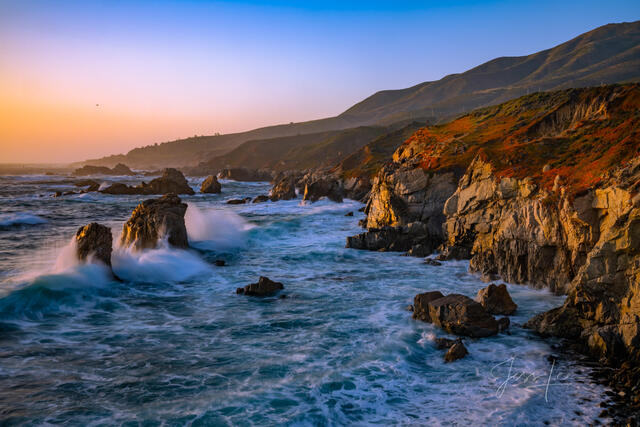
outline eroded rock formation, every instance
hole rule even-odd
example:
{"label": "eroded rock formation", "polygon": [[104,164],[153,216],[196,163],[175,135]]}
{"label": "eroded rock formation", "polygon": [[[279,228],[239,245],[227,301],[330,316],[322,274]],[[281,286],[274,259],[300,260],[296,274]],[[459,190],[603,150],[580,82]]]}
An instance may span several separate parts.
{"label": "eroded rock formation", "polygon": [[91,257],[110,267],[111,263],[112,243],[113,239],[111,229],[98,223],[93,222],[85,226],[79,228],[76,233],[76,252],[78,257],[81,261],[85,261]]}
{"label": "eroded rock formation", "polygon": [[274,186],[271,191],[270,199],[275,202],[281,200],[289,200],[297,198],[296,189],[296,180],[294,175],[288,175],[281,178]]}
{"label": "eroded rock formation", "polygon": [[184,218],[187,207],[176,194],[168,194],[160,198],[145,200],[135,208],[129,220],[124,224],[120,242],[122,246],[131,247],[137,250],[156,247],[160,239],[165,238],[170,245],[180,248],[188,248],[187,233]]}
{"label": "eroded rock formation", "polygon": [[205,179],[201,185],[200,192],[203,193],[221,193],[222,187],[215,175],[210,175]]}

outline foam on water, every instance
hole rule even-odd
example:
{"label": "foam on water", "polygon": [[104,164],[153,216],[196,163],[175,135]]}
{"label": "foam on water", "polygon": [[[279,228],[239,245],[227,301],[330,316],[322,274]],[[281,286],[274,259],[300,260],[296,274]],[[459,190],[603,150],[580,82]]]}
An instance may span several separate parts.
{"label": "foam on water", "polygon": [[[50,259],[50,269],[32,279],[22,293],[16,290],[0,300],[0,414],[14,424],[97,424],[308,425],[447,425],[458,424],[481,425],[587,425],[596,421],[604,388],[589,379],[589,369],[552,347],[553,341],[542,340],[520,326],[532,315],[562,304],[562,297],[523,286],[509,285],[509,291],[518,306],[509,334],[464,342],[471,353],[465,358],[447,365],[433,343],[435,337],[450,336],[433,325],[413,320],[406,307],[417,293],[434,290],[472,295],[486,285],[468,271],[468,261],[445,262],[440,268],[423,264],[422,260],[396,254],[344,249],[345,237],[362,231],[356,224],[364,215],[343,216],[363,206],[357,202],[301,204],[300,200],[228,206],[225,198],[253,197],[268,192],[268,184],[223,182],[223,195],[188,196],[187,227],[191,244],[208,246],[200,253],[165,247],[136,253],[116,246],[112,261],[116,273],[124,282],[103,282],[99,264],[74,265],[73,248],[56,246],[59,260]],[[42,208],[51,224],[0,235],[0,247],[7,255],[0,259],[0,271],[17,270],[18,266],[31,264],[39,246],[58,239],[65,244],[79,226],[95,220],[119,228],[140,198],[102,195],[89,199],[44,199],[26,208],[23,201],[11,197],[8,207],[17,212]],[[287,299],[236,296],[235,288],[254,282],[261,274],[284,283]],[[213,267],[201,258],[233,247],[226,267]],[[543,384],[551,371],[553,381],[548,391]],[[553,366],[547,357],[558,358]]]}
{"label": "foam on water", "polygon": [[246,246],[247,232],[254,227],[242,217],[236,213],[230,210],[222,208],[212,209],[204,209],[198,208],[194,203],[189,203],[185,216],[185,222],[190,243],[199,248],[214,250],[225,250],[242,247]]}
{"label": "foam on water", "polygon": [[135,251],[129,248],[116,247],[112,255],[112,265],[114,273],[121,279],[129,281],[153,283],[158,282],[182,282],[200,276],[212,274],[211,267],[192,251],[173,248],[164,240],[158,248]]}

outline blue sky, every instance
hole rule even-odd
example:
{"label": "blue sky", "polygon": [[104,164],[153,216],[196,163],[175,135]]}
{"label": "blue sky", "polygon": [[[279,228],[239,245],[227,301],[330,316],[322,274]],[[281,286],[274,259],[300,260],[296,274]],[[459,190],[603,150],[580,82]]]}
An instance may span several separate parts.
{"label": "blue sky", "polygon": [[[378,90],[405,87],[466,70],[498,56],[525,55],[551,47],[606,23],[640,20],[640,1],[411,1],[407,2],[231,1],[33,1],[0,2],[0,92],[6,93],[4,103],[21,102],[24,113],[33,116],[34,107],[42,117],[35,127],[69,123],[71,130],[52,132],[46,143],[59,145],[64,140],[83,153],[104,154],[154,142],[198,134],[239,131],[276,123],[307,120],[335,115]],[[0,145],[20,138],[35,144],[44,135],[0,131]],[[96,102],[102,106],[100,122],[107,130],[89,126]],[[85,126],[80,126],[64,114],[85,117]],[[14,145],[15,159],[21,158],[20,146]]]}

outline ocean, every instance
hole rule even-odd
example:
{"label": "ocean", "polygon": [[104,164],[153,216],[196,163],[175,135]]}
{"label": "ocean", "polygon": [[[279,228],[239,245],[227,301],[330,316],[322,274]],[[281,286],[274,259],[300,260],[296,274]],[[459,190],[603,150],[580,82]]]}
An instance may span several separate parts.
{"label": "ocean", "polygon": [[[53,192],[75,190],[72,177],[38,175],[0,176],[0,425],[373,425],[587,425],[597,419],[606,388],[593,381],[588,363],[562,349],[559,341],[541,339],[521,326],[531,316],[562,304],[563,297],[517,284],[507,287],[518,307],[508,333],[481,339],[464,339],[470,355],[452,363],[444,363],[442,350],[435,349],[434,337],[454,337],[428,323],[413,320],[407,308],[417,293],[433,290],[473,296],[487,284],[468,272],[467,261],[451,261],[435,267],[399,253],[362,251],[345,248],[345,237],[359,233],[360,203],[348,200],[340,204],[324,200],[309,205],[298,200],[227,206],[228,199],[269,193],[269,183],[245,183],[222,180],[223,194],[184,196],[190,250],[178,250],[163,244],[159,248],[136,253],[118,246],[118,235],[134,207],[148,196],[116,196],[91,193],[52,198]],[[114,234],[113,270],[123,281],[114,281],[104,266],[80,263],[75,259],[72,241],[78,227],[94,221],[110,226]],[[258,298],[235,294],[236,288],[255,282],[261,275],[283,283],[286,297]],[[107,177],[109,181],[138,183],[143,177]],[[227,263],[221,268],[214,263],[221,258]],[[201,180],[189,180],[195,190]]]}

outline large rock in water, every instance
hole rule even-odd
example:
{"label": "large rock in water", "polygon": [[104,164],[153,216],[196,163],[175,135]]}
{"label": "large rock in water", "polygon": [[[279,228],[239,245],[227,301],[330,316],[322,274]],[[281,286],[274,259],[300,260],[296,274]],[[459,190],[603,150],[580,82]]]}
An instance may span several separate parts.
{"label": "large rock in water", "polygon": [[218,181],[216,175],[211,175],[205,179],[202,184],[200,190],[201,193],[221,193],[222,186]]}
{"label": "large rock in water", "polygon": [[[435,238],[430,234],[426,225],[420,222],[415,222],[404,226],[387,226],[379,228],[371,228],[367,232],[352,236],[347,237],[346,246],[348,248],[381,251],[396,251],[403,252],[413,250],[411,255],[420,256],[425,256],[431,254],[438,246],[440,240]],[[421,253],[415,253],[419,247]]]}
{"label": "large rock in water", "polygon": [[452,345],[446,353],[444,357],[445,362],[449,363],[462,358],[468,354],[468,351],[460,339]]}
{"label": "large rock in water", "polygon": [[195,193],[182,173],[176,169],[170,168],[164,169],[161,177],[154,179],[147,184],[141,184],[142,194],[168,194],[168,193],[193,195]]}
{"label": "large rock in water", "polygon": [[271,201],[288,200],[295,199],[297,196],[295,189],[295,185],[296,181],[294,176],[289,175],[284,177],[275,184],[271,191]]}
{"label": "large rock in water", "polygon": [[330,200],[340,203],[343,201],[343,187],[341,182],[337,179],[328,177],[324,177],[316,180],[310,183],[306,184],[304,192],[303,200],[314,202],[318,200],[322,197],[326,197]]}
{"label": "large rock in water", "polygon": [[476,301],[480,303],[489,313],[496,315],[511,315],[517,310],[517,304],[514,303],[508,292],[505,284],[501,284],[498,286],[492,284],[478,291]]}
{"label": "large rock in water", "polygon": [[112,233],[110,228],[94,222],[78,229],[76,233],[76,251],[78,258],[82,261],[86,261],[88,257],[92,256],[96,259],[108,266],[111,266],[112,238]]}
{"label": "large rock in water", "polygon": [[272,295],[276,293],[280,290],[285,289],[282,283],[273,281],[266,277],[261,276],[258,282],[248,285],[243,288],[237,288],[236,293],[239,294],[243,294],[251,296],[268,296]]}
{"label": "large rock in water", "polygon": [[138,250],[156,247],[160,238],[166,236],[169,244],[175,247],[182,248],[188,247],[187,233],[184,218],[187,207],[176,194],[168,194],[160,198],[145,200],[136,207],[130,218],[124,225],[121,240],[122,246],[131,246]]}
{"label": "large rock in water", "polygon": [[414,300],[414,318],[432,323],[453,334],[474,337],[487,337],[498,333],[498,324],[495,318],[485,311],[482,305],[461,294],[452,294],[438,298],[439,291],[417,295]]}

